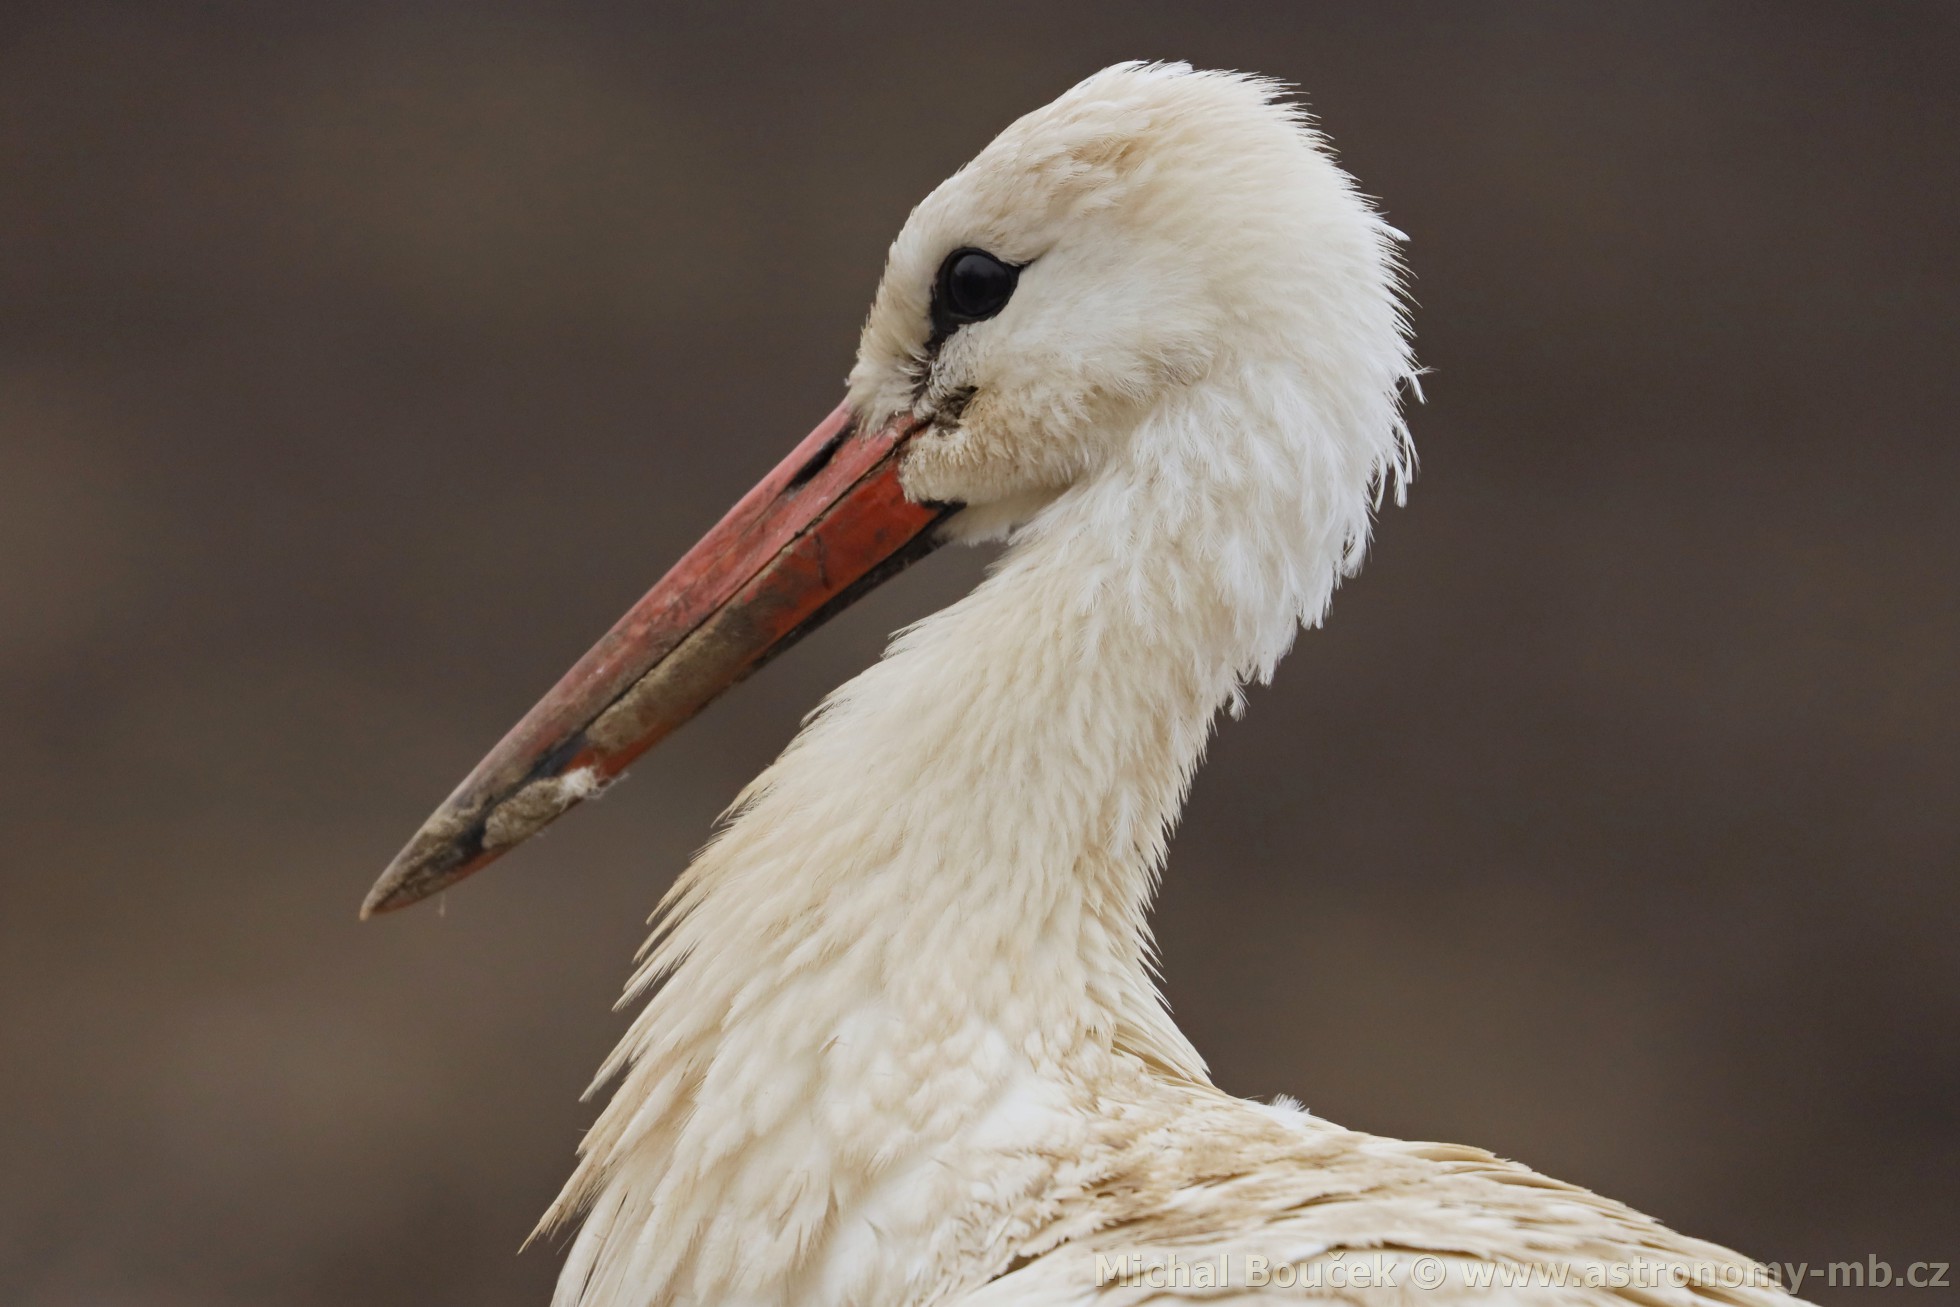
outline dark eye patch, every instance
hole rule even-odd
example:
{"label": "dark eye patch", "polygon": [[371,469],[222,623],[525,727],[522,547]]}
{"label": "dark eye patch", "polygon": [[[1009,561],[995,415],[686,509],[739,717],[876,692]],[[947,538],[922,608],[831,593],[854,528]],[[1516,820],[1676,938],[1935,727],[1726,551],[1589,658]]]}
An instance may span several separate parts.
{"label": "dark eye patch", "polygon": [[1004,309],[1016,288],[1021,267],[1006,262],[983,250],[968,247],[955,250],[943,261],[935,279],[931,308],[934,346],[962,326],[992,318]]}

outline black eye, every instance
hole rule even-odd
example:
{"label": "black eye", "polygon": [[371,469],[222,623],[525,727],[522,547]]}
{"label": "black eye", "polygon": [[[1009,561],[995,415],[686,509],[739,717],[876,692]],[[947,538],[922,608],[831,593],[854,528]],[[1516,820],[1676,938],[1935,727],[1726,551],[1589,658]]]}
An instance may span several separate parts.
{"label": "black eye", "polygon": [[933,313],[946,329],[991,318],[1004,308],[1015,289],[1020,269],[984,251],[969,248],[953,251],[942,264],[935,289]]}

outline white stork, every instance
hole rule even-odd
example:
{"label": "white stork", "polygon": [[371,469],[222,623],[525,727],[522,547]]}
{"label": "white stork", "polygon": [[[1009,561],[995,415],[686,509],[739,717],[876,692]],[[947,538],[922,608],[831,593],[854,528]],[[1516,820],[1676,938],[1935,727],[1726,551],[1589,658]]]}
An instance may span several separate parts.
{"label": "white stork", "polygon": [[915,209],[892,246],[844,403],[629,614],[466,780],[389,868],[364,911],[401,907],[476,869],[609,781],[634,757],[783,645],[942,539],[1006,538],[1005,556],[971,595],[897,636],[883,660],[834,693],[735,808],[673,890],[626,996],[646,1001],[598,1080],[618,1082],[545,1226],[582,1220],[558,1287],[559,1307],[812,1307],[1352,1299],[1419,1302],[1788,1302],[1758,1266],[1605,1199],[1466,1146],[1391,1141],[1220,1092],[1160,1001],[1146,916],[1167,838],[1218,711],[1273,668],[1361,561],[1381,494],[1401,495],[1413,461],[1398,402],[1415,373],[1401,313],[1394,233],[1272,81],[1133,62],[1104,70],[1010,127]]}

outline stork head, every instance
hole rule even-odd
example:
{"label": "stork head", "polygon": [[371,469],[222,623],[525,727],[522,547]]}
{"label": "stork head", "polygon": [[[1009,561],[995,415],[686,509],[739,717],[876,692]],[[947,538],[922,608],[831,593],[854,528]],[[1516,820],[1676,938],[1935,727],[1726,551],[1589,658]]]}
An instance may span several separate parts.
{"label": "stork head", "polygon": [[1225,549],[1242,560],[1247,535],[1284,544],[1235,572],[1266,608],[1247,666],[1269,668],[1300,619],[1315,620],[1339,567],[1366,537],[1370,490],[1407,467],[1395,392],[1411,373],[1397,291],[1394,237],[1278,85],[1257,77],[1130,62],[1104,70],[1010,127],[915,209],[892,247],[863,335],[847,398],[567,674],[428,820],[370,891],[363,915],[412,903],[478,869],[619,775],[630,761],[793,640],[944,538],[997,536],[1029,521],[1073,490],[1120,481],[1139,490],[1112,511],[1204,508],[1241,538]]}
{"label": "stork head", "polygon": [[[908,415],[924,424],[903,455],[903,487],[916,499],[967,505],[950,529],[968,537],[997,533],[1102,466],[1147,428],[1139,420],[1162,402],[1210,379],[1231,382],[1271,364],[1329,407],[1376,408],[1410,370],[1397,294],[1392,230],[1385,226],[1277,83],[1252,76],[1132,63],[1105,69],[1014,124],[917,206],[891,248],[851,377],[850,403],[874,427]],[[1320,435],[1295,422],[1277,436],[1297,440]]]}

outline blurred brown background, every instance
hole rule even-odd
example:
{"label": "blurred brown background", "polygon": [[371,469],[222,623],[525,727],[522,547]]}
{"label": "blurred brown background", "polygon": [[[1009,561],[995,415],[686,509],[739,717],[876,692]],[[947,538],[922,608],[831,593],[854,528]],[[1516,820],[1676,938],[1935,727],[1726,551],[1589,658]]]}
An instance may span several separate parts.
{"label": "blurred brown background", "polygon": [[1413,416],[1424,467],[1408,509],[1386,514],[1373,564],[1215,747],[1177,841],[1158,919],[1175,1009],[1230,1090],[1297,1093],[1323,1115],[1378,1132],[1478,1142],[1770,1259],[1960,1259],[1960,886],[1955,168],[1960,10],[1950,4],[398,5],[10,5],[0,15],[0,1301],[9,1304],[518,1304],[544,1301],[556,1254],[516,1248],[565,1173],[588,1108],[576,1096],[624,1023],[609,1010],[655,897],[818,695],[875,656],[887,632],[971,585],[983,559],[942,554],[831,625],[641,764],[626,787],[437,905],[364,927],[353,910],[398,843],[565,665],[837,398],[884,249],[911,204],[1008,121],[1107,61],[1142,55],[1264,70],[1302,83],[1356,173],[1409,234],[1430,402]]}

